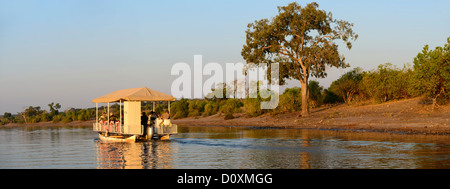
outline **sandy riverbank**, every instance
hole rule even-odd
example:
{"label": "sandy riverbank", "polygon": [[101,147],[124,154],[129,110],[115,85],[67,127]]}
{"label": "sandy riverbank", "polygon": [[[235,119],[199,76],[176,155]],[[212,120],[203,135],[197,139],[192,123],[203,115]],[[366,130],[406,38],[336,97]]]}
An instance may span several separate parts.
{"label": "sandy riverbank", "polygon": [[232,126],[265,127],[298,128],[318,129],[341,130],[384,132],[391,132],[409,134],[425,134],[450,135],[450,105],[440,106],[440,108],[431,112],[431,105],[421,103],[421,98],[409,99],[378,104],[360,105],[347,105],[343,104],[334,106],[323,107],[312,109],[310,117],[299,117],[300,112],[295,112],[273,116],[268,114],[253,118],[246,117],[244,113],[235,114],[236,119],[225,120],[223,115],[215,115],[207,117],[199,117],[196,119],[192,117],[172,121],[178,125],[213,126]]}

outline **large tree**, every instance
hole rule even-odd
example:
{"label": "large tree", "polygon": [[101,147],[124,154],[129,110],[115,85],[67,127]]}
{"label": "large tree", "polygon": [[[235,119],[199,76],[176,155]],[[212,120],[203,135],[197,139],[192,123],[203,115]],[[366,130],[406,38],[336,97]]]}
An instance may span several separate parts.
{"label": "large tree", "polygon": [[[246,32],[246,43],[243,47],[241,54],[245,60],[253,65],[259,66],[279,62],[279,83],[284,84],[286,79],[296,79],[300,81],[302,90],[302,116],[309,116],[308,99],[308,80],[311,75],[317,78],[322,78],[326,77],[326,67],[339,67],[344,68],[349,66],[344,62],[345,58],[338,52],[338,46],[337,41],[341,39],[349,50],[352,46],[351,41],[356,40],[358,35],[353,32],[352,28],[353,24],[346,21],[333,19],[331,13],[318,9],[318,4],[314,2],[302,7],[298,4],[294,2],[286,6],[278,7],[278,15],[271,19],[264,19],[248,24],[248,28]],[[266,77],[270,78],[270,68]]]}

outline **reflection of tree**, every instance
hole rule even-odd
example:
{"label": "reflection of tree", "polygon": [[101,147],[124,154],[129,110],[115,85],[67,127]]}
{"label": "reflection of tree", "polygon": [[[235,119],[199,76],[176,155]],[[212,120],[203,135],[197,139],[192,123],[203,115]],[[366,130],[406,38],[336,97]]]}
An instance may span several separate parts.
{"label": "reflection of tree", "polygon": [[97,159],[97,168],[102,169],[153,169],[157,168],[168,169],[172,168],[172,159],[171,154],[176,148],[171,145],[170,141],[154,141],[134,143],[130,143],[108,142],[99,141],[96,143]]}
{"label": "reflection of tree", "polygon": [[[303,151],[301,152],[300,153],[300,169],[309,169],[311,168],[310,161],[310,156],[309,152]],[[310,147],[310,136],[306,133],[308,132],[303,132],[301,133],[302,139],[302,147]]]}

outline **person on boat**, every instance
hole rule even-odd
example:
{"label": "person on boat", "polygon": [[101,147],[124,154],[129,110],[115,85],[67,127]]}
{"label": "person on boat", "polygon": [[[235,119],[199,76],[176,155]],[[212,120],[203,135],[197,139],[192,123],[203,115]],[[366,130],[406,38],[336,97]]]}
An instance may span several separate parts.
{"label": "person on boat", "polygon": [[148,119],[148,118],[145,112],[141,112],[141,125],[143,125],[144,135],[144,137],[147,133],[147,129],[148,123],[147,125]]}
{"label": "person on boat", "polygon": [[157,119],[157,117],[156,113],[152,110],[150,113],[150,125],[154,124],[156,119]]}
{"label": "person on boat", "polygon": [[170,125],[170,115],[168,110],[165,110],[167,111],[163,114],[162,115],[161,117],[163,121],[163,125],[166,126]]}
{"label": "person on boat", "polygon": [[110,113],[110,118],[109,116],[110,120],[111,121],[115,121],[113,122],[117,121],[117,119],[115,115],[111,112]]}
{"label": "person on boat", "polygon": [[106,121],[107,119],[106,113],[104,111],[100,117],[99,116],[99,121]]}

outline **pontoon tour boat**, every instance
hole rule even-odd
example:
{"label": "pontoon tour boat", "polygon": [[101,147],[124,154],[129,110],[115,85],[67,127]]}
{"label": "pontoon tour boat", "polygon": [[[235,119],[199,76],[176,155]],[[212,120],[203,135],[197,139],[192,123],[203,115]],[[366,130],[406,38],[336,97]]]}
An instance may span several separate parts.
{"label": "pontoon tour boat", "polygon": [[[125,142],[147,141],[153,139],[168,140],[171,135],[177,134],[177,125],[170,122],[170,119],[166,120],[163,120],[159,118],[153,121],[149,118],[148,125],[146,128],[141,121],[141,102],[153,102],[153,110],[155,110],[155,101],[168,101],[168,110],[170,113],[170,101],[176,101],[175,97],[163,93],[144,87],[140,88],[134,88],[121,90],[93,99],[92,102],[96,103],[96,121],[93,125],[93,130],[99,133],[99,139],[106,141]],[[110,115],[110,103],[117,103],[118,101],[120,109],[119,119],[114,120]],[[98,103],[107,103],[107,110],[106,115],[101,116],[99,120],[98,107]]]}

